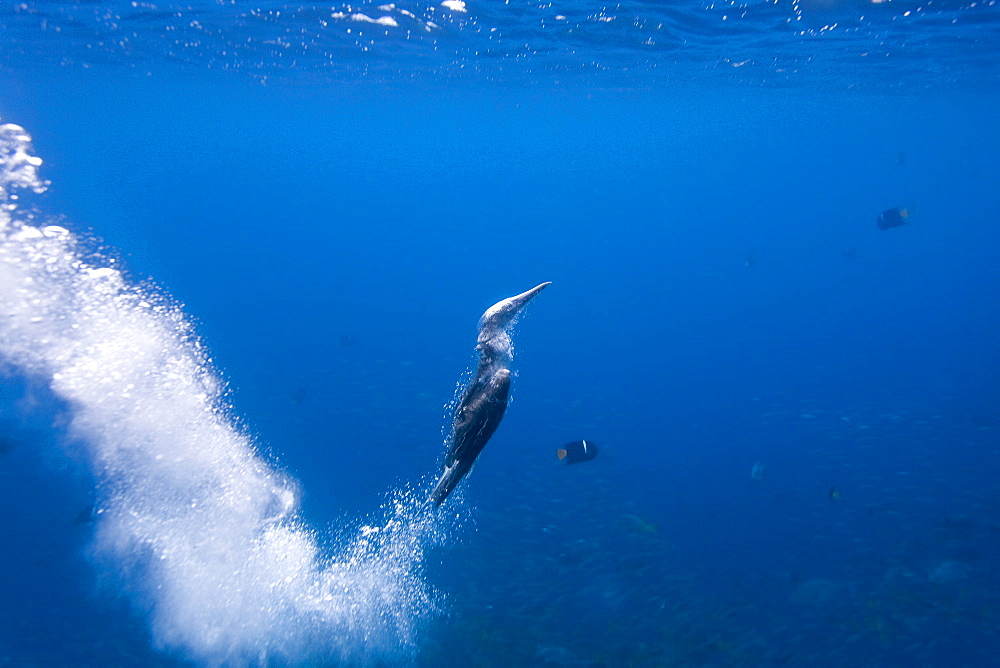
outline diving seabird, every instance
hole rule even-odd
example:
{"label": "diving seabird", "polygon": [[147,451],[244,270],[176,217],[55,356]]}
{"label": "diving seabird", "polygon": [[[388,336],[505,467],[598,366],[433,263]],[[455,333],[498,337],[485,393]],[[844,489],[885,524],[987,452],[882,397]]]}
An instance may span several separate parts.
{"label": "diving seabird", "polygon": [[523,307],[550,283],[546,282],[516,296],[502,300],[489,308],[480,319],[477,346],[479,361],[475,379],[464,389],[453,415],[451,432],[441,474],[428,500],[429,505],[439,506],[468,472],[503,418],[508,402],[513,352],[510,330]]}

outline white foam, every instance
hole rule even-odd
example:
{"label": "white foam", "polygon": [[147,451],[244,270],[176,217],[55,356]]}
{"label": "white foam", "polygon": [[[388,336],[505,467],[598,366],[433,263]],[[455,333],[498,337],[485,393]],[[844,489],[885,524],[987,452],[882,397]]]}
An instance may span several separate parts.
{"label": "white foam", "polygon": [[438,596],[422,578],[422,553],[429,542],[440,539],[441,527],[417,513],[419,504],[400,494],[385,510],[392,519],[375,532],[369,526],[341,541],[333,556],[321,554],[316,535],[297,515],[299,493],[294,482],[256,454],[250,439],[234,425],[218,379],[185,314],[161,295],[130,285],[110,261],[84,253],[75,234],[60,226],[35,227],[20,219],[14,200],[18,189],[44,191],[28,135],[20,126],[0,125],[0,355],[0,360],[44,381],[72,407],[72,435],[87,444],[87,454],[98,484],[99,510],[92,553],[96,566],[146,611],[155,643],[204,663],[310,662],[397,663],[412,655],[421,625],[438,613]]}
{"label": "white foam", "polygon": [[42,163],[42,159],[30,153],[30,137],[23,127],[13,124],[0,124],[0,204],[5,213],[0,213],[0,232],[4,229],[13,205],[7,204],[8,200],[17,200],[17,190],[23,188],[39,193],[43,192],[48,184],[39,178],[37,171]]}
{"label": "white foam", "polygon": [[373,18],[361,13],[355,13],[351,15],[352,20],[357,21],[364,22],[393,27],[398,27],[398,23],[390,16],[384,16],[377,18]]}

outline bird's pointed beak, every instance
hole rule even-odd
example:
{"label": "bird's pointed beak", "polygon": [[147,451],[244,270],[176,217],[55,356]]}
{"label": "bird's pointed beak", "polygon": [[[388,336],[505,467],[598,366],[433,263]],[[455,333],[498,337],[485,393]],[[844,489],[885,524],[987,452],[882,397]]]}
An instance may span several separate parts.
{"label": "bird's pointed beak", "polygon": [[525,292],[498,302],[489,308],[483,315],[480,321],[480,331],[482,336],[484,332],[490,337],[494,330],[508,327],[516,318],[519,313],[526,305],[532,299],[547,286],[551,283],[545,282]]}
{"label": "bird's pointed beak", "polygon": [[513,307],[515,311],[519,310],[524,307],[527,303],[546,287],[552,283],[550,282],[545,282],[533,288],[520,294],[505,300],[513,303]]}

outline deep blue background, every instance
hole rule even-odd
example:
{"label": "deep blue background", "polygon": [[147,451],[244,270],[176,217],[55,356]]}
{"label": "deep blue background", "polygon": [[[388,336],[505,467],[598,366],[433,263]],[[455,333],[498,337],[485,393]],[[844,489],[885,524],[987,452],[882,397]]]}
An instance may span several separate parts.
{"label": "deep blue background", "polygon": [[[460,545],[434,556],[430,577],[451,595],[454,618],[424,657],[434,665],[453,648],[471,664],[495,665],[501,656],[537,663],[553,645],[606,665],[665,660],[657,645],[694,647],[679,662],[900,660],[943,661],[945,655],[975,664],[996,647],[999,530],[997,341],[1000,336],[996,167],[1000,144],[995,102],[979,90],[815,93],[766,88],[693,86],[640,92],[465,87],[261,85],[220,76],[75,71],[70,75],[4,80],[3,118],[28,127],[52,185],[42,205],[76,231],[90,231],[124,258],[135,280],[151,279],[185,305],[229,385],[235,412],[277,462],[302,482],[306,518],[320,526],[376,511],[386,492],[435,471],[455,384],[472,361],[476,319],[492,302],[551,280],[517,330],[515,401],[464,489],[479,518]],[[582,437],[599,443],[602,457],[578,468],[560,467],[554,448]],[[811,601],[795,609],[797,586],[818,577],[836,583],[837,605]],[[929,584],[928,573],[949,558],[970,567],[958,591]],[[874,226],[880,210],[908,206],[911,224],[884,232]],[[661,590],[665,599],[689,602],[691,619],[642,595]],[[29,500],[5,495],[16,517],[33,511]],[[576,614],[590,635],[575,635],[564,626]],[[766,464],[762,481],[749,477],[755,461]],[[618,618],[637,638],[612,629]],[[713,633],[742,638],[725,646]],[[938,632],[940,648],[924,646]]]}

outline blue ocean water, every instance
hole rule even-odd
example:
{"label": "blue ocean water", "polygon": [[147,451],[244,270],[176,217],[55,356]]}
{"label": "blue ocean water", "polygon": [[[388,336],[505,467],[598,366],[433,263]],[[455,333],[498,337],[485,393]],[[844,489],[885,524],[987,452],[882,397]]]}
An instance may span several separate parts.
{"label": "blue ocean water", "polygon": [[[997,157],[1000,153],[1000,11],[993,1],[544,2],[446,2],[334,5],[232,2],[33,2],[0,5],[0,521],[0,666],[360,665],[371,666],[987,666],[1000,650],[1000,423]],[[513,402],[473,471],[438,512],[419,510],[443,458],[456,393],[475,365],[476,320],[492,303],[552,280],[516,327]],[[600,445],[597,459],[567,467],[555,450],[583,438]],[[880,212],[906,210],[902,227],[878,229]]]}

